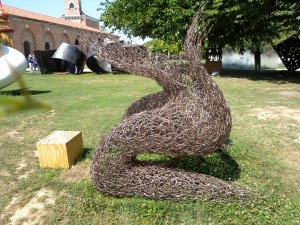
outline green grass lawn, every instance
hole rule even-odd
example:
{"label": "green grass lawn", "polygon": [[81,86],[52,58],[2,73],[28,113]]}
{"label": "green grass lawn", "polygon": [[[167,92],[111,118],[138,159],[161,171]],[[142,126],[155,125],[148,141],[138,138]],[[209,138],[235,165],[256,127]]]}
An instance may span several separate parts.
{"label": "green grass lawn", "polygon": [[[204,173],[232,181],[252,191],[253,195],[243,202],[229,202],[204,200],[179,202],[150,200],[142,198],[118,198],[103,196],[94,189],[89,176],[89,168],[94,150],[101,137],[121,119],[124,112],[131,103],[143,96],[162,89],[152,80],[128,74],[112,75],[42,75],[38,73],[24,75],[25,81],[34,98],[48,104],[53,108],[49,111],[31,110],[0,118],[0,224],[21,224],[26,222],[32,224],[203,224],[300,224],[300,73],[290,75],[267,71],[256,74],[245,71],[226,71],[223,75],[213,78],[220,87],[230,107],[233,118],[233,127],[230,138],[231,144],[226,153],[222,152],[203,157],[189,158],[185,157],[177,160],[179,168]],[[83,134],[84,154],[70,170],[62,169],[40,169],[36,146],[37,142],[55,130],[80,130]],[[0,91],[0,99],[19,99],[23,98],[16,83]],[[140,157],[145,160],[165,160],[156,156],[145,155]]]}

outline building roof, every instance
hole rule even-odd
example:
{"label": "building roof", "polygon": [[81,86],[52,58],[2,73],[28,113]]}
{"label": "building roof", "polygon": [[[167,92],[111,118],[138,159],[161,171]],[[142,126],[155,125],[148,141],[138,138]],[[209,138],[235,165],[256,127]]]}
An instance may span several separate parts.
{"label": "building roof", "polygon": [[9,33],[14,32],[14,29],[9,27],[8,24],[8,22],[9,14],[1,8],[0,9],[0,33]]}
{"label": "building roof", "polygon": [[44,22],[70,27],[87,30],[95,32],[99,32],[104,33],[104,32],[98,29],[97,29],[83,25],[79,23],[74,22],[65,20],[60,18],[57,18],[29,11],[17,8],[11,6],[3,5],[3,9],[11,15],[9,16],[13,16],[31,20],[35,20],[39,21]]}

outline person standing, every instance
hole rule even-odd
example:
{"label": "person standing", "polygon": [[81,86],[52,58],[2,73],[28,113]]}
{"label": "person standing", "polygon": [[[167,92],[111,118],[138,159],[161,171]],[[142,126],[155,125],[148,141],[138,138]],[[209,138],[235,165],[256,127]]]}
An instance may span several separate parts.
{"label": "person standing", "polygon": [[32,73],[33,71],[33,57],[30,53],[27,58],[29,65],[29,73]]}
{"label": "person standing", "polygon": [[37,71],[38,69],[37,59],[36,58],[34,54],[32,55],[33,67],[33,71]]}
{"label": "person standing", "polygon": [[256,71],[258,70],[259,72],[261,68],[261,54],[262,54],[259,48],[258,47],[254,53],[255,70]]}

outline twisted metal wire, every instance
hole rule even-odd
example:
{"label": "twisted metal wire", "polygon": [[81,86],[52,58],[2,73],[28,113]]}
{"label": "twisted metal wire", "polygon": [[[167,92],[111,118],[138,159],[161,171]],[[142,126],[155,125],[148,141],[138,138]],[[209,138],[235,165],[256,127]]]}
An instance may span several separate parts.
{"label": "twisted metal wire", "polygon": [[[202,156],[217,151],[228,139],[232,123],[229,109],[219,88],[201,64],[199,50],[206,33],[196,33],[197,26],[203,11],[201,7],[196,14],[187,34],[185,45],[185,55],[184,60],[173,60],[162,54],[150,55],[143,46],[133,46],[123,45],[117,42],[95,43],[91,41],[89,36],[85,36],[84,43],[95,52],[98,57],[118,68],[127,72],[154,79],[157,83],[163,87],[163,91],[143,97],[128,108],[122,120],[104,136],[98,145],[92,160],[91,171],[92,180],[97,190],[104,194],[116,196],[139,196],[157,199],[171,199],[175,200],[194,199],[205,196],[213,198],[219,198],[235,196],[244,196],[244,190],[236,185],[208,175],[185,171],[163,165],[139,162],[136,157],[142,153],[167,154],[173,157],[186,156]],[[110,37],[105,37],[107,41]]]}

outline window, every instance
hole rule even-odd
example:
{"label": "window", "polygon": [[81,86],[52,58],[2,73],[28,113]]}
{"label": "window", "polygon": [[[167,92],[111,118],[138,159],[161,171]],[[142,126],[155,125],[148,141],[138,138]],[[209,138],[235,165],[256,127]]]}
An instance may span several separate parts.
{"label": "window", "polygon": [[74,9],[75,8],[74,3],[70,3],[69,5],[69,9]]}

